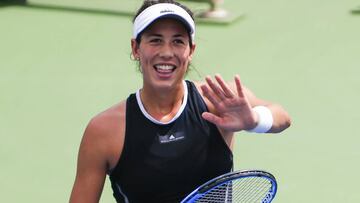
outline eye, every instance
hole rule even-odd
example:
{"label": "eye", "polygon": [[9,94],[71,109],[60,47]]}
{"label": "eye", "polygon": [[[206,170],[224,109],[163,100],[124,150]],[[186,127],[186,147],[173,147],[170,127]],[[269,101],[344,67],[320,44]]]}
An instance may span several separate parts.
{"label": "eye", "polygon": [[176,44],[185,44],[185,41],[182,39],[175,39],[174,42]]}
{"label": "eye", "polygon": [[153,38],[149,40],[149,42],[155,44],[156,43],[160,43],[161,41],[161,39],[159,38]]}

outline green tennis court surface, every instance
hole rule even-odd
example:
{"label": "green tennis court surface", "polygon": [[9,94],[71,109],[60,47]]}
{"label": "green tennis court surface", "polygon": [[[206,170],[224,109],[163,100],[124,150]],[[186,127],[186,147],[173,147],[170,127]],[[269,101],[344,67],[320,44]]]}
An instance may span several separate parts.
{"label": "green tennis court surface", "polygon": [[[351,12],[360,5],[359,0],[339,0],[327,1],[295,0],[291,1],[279,0],[266,1],[234,0],[225,0],[225,8],[234,13],[244,13],[245,17],[227,26],[207,24],[199,24],[197,28],[197,51],[193,63],[197,71],[190,72],[189,79],[198,80],[208,74],[220,73],[229,80],[238,72],[244,84],[255,92],[259,97],[281,103],[292,115],[293,125],[286,132],[276,135],[257,135],[238,132],[235,154],[235,169],[264,169],[274,174],[278,180],[279,188],[275,202],[279,203],[300,202],[360,202],[360,197],[357,184],[360,180],[360,129],[360,116],[358,106],[360,102],[360,59],[360,15]],[[0,5],[0,158],[1,162],[0,189],[0,202],[43,202],[62,203],[68,201],[75,173],[78,146],[85,126],[92,116],[126,97],[141,86],[141,77],[130,57],[131,15],[140,4],[140,0],[95,0],[91,1],[79,0],[69,1],[32,0],[28,6],[18,6]],[[101,202],[113,202],[110,186],[107,181]],[[185,2],[193,8],[205,8],[205,4]]]}

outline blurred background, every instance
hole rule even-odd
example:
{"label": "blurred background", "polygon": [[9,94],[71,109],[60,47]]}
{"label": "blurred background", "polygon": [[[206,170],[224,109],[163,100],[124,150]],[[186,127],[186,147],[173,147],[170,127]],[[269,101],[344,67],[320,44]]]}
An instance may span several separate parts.
{"label": "blurred background", "polygon": [[[360,180],[360,135],[359,124],[360,82],[359,78],[360,58],[360,0],[291,0],[225,0],[222,7],[239,18],[225,24],[198,21],[196,37],[197,47],[192,69],[187,78],[191,80],[202,80],[205,76],[219,73],[228,80],[232,80],[235,73],[239,74],[244,84],[262,98],[281,104],[292,116],[293,125],[283,133],[271,135],[254,134],[238,132],[234,153],[236,170],[247,169],[262,169],[273,173],[278,180],[279,188],[275,203],[328,202],[360,202],[360,194],[356,185]],[[84,130],[88,122],[93,116],[120,101],[141,87],[141,73],[137,72],[136,64],[130,60],[130,40],[132,32],[132,16],[141,4],[141,0],[29,0],[26,5],[12,5],[9,0],[0,2],[0,172],[0,202],[43,202],[62,203],[68,201],[75,175],[78,148]],[[108,179],[100,202],[114,202]],[[208,9],[207,3],[182,1],[194,10]]]}

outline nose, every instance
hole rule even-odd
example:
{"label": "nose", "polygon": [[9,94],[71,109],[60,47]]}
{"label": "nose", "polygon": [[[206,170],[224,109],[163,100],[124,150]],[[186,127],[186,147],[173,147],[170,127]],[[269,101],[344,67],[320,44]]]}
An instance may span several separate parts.
{"label": "nose", "polygon": [[163,46],[162,45],[159,53],[159,56],[163,58],[172,58],[174,55],[174,51],[171,45],[171,44],[168,43],[164,43]]}

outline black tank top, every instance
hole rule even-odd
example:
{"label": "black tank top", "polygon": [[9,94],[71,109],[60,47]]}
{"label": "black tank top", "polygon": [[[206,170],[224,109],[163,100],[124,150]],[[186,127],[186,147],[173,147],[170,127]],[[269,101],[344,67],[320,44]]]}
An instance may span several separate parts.
{"label": "black tank top", "polygon": [[233,164],[232,153],[224,141],[216,126],[203,119],[200,114],[208,110],[201,96],[192,82],[186,81],[188,95],[185,107],[177,119],[170,123],[166,124],[157,124],[145,117],[139,106],[135,94],[132,94],[128,97],[126,107],[126,125],[124,147],[119,161],[115,168],[110,172],[110,179],[114,196],[117,202],[144,203],[153,203],[178,202],[194,189],[209,180],[217,176],[231,171]]}

